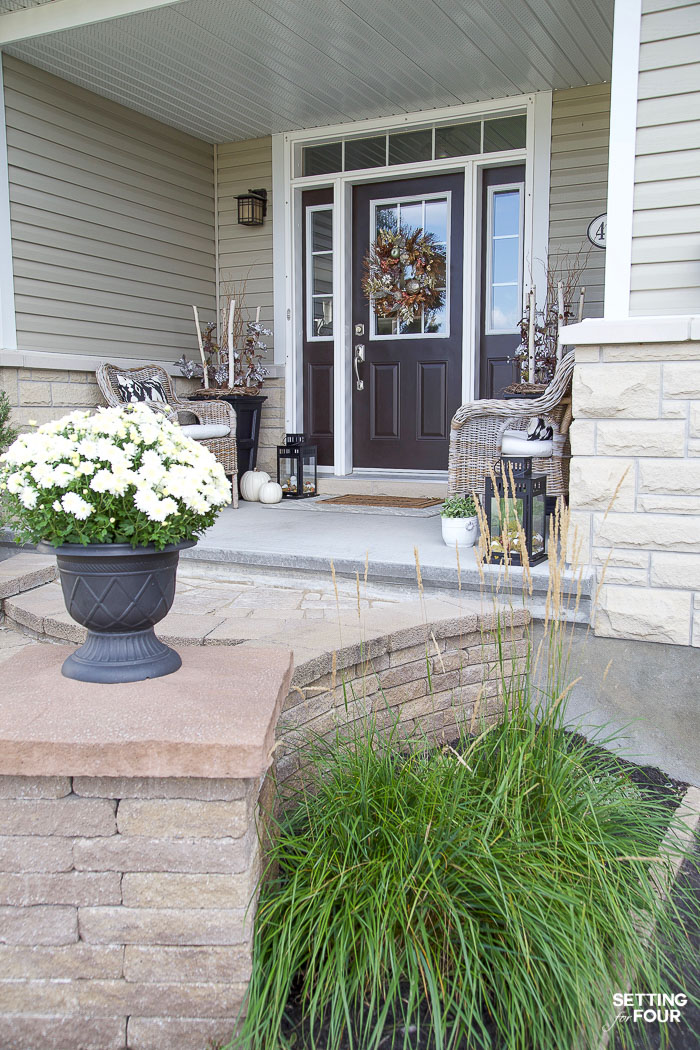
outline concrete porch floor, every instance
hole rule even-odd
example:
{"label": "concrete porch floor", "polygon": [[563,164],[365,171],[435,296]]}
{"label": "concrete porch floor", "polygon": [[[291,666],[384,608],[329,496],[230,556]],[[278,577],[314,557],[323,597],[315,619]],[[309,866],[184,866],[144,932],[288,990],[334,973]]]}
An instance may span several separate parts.
{"label": "concrete porch floor", "polygon": [[[470,595],[497,593],[519,603],[523,601],[523,580],[520,568],[509,568],[507,581],[500,566],[484,566],[484,580],[477,567],[474,548],[461,548],[458,555],[442,541],[439,513],[428,516],[375,511],[363,513],[356,508],[346,511],[323,509],[309,501],[291,502],[269,505],[241,501],[237,510],[227,508],[194,548],[181,554],[181,573],[209,571],[218,578],[240,567],[308,575],[320,573],[327,577],[332,562],[339,576],[363,577],[367,565],[367,577],[372,583],[416,591],[417,581],[416,551],[423,585],[428,590],[460,589]],[[549,579],[547,561],[532,568],[533,592],[526,602],[536,617],[543,610]],[[593,584],[591,575],[582,580],[582,598],[577,619],[587,622]],[[574,594],[576,583],[571,573],[564,585]]]}

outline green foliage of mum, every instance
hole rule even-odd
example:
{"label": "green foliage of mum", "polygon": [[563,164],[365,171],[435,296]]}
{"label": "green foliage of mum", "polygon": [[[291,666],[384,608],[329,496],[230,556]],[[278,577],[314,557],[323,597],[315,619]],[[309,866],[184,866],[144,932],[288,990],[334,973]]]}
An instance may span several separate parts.
{"label": "green foliage of mum", "polygon": [[184,435],[180,427],[141,404],[119,408],[103,408],[96,413],[76,412],[19,437],[0,458],[0,491],[5,519],[19,543],[78,544],[129,543],[133,548],[152,545],[157,549],[196,537],[214,522],[223,505],[231,501],[231,487],[220,464],[209,450]]}
{"label": "green foliage of mum", "polygon": [[[310,784],[273,828],[268,881],[263,884],[256,922],[253,972],[245,1021],[232,1045],[238,1048],[295,1046],[354,1047],[362,1050],[423,1045],[429,1027],[432,1048],[571,1050],[596,1047],[613,1011],[612,992],[627,988],[672,993],[684,989],[660,947],[646,943],[649,924],[672,946],[679,964],[687,955],[678,914],[655,893],[653,863],[669,822],[669,810],[643,796],[611,760],[607,765],[585,742],[575,743],[563,733],[561,703],[550,714],[528,708],[528,676],[516,682],[504,722],[470,739],[465,733],[458,747],[408,754],[396,735],[385,742],[371,721],[351,737],[312,747]],[[290,1040],[282,1018],[293,986],[303,998],[308,1041]],[[631,1046],[631,1026],[619,1025],[617,1046]],[[316,1041],[322,1020],[326,1025],[323,1043]]]}

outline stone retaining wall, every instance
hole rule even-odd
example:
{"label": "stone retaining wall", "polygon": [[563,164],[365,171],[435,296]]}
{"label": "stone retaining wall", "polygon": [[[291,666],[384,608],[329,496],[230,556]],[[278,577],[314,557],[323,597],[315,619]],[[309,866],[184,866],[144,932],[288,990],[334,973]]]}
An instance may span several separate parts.
{"label": "stone retaining wall", "polygon": [[572,454],[570,493],[573,523],[582,541],[582,560],[595,566],[600,578],[606,566],[594,629],[599,635],[700,646],[700,342],[577,347],[573,392]]}
{"label": "stone retaining wall", "polygon": [[124,1050],[203,1050],[211,1042],[230,1039],[251,969],[251,923],[245,916],[261,863],[254,822],[259,780],[0,776],[0,1046],[14,1050]]}
{"label": "stone retaining wall", "polygon": [[[319,623],[295,633],[295,670],[272,640],[244,638],[234,622],[211,647],[206,632],[182,647],[183,669],[179,674],[132,686],[88,686],[59,676],[66,649],[34,642],[2,663],[6,694],[0,714],[0,1050],[199,1050],[230,1039],[250,974],[254,906],[246,915],[262,865],[259,816],[268,807],[274,781],[265,775],[274,759],[276,779],[289,790],[302,778],[309,735],[332,735],[372,713],[383,728],[396,723],[401,736],[421,744],[427,738],[439,743],[456,737],[459,722],[497,718],[503,704],[496,617],[506,658],[504,685],[525,660],[527,611],[484,613],[473,603],[431,599],[355,617],[340,612],[338,624]],[[37,599],[55,572],[55,559],[22,554],[0,565],[0,605],[16,614],[25,599]],[[201,773],[161,775],[168,761],[197,763]],[[59,764],[74,761],[89,775],[60,775]],[[239,775],[222,777],[216,762],[238,769]],[[99,764],[100,771],[84,768],[85,760]],[[135,762],[148,763],[151,777]]]}
{"label": "stone retaining wall", "polygon": [[310,737],[332,738],[338,731],[352,731],[353,726],[372,715],[380,729],[394,728],[401,738],[411,738],[420,745],[426,739],[439,743],[456,739],[460,725],[474,726],[483,719],[488,723],[499,717],[503,707],[503,687],[509,685],[512,675],[522,670],[530,641],[524,636],[529,614],[523,611],[501,613],[501,642],[504,658],[501,662],[495,633],[496,617],[491,614],[464,613],[438,619],[431,601],[427,622],[383,635],[366,629],[362,640],[328,654],[331,667],[321,674],[318,660],[298,664],[278,722],[275,770],[278,783],[295,782],[304,765],[304,752]]}

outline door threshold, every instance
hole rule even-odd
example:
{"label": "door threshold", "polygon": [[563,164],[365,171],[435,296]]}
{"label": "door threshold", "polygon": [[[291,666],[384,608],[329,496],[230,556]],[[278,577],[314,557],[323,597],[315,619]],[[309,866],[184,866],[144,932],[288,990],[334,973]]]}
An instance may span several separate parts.
{"label": "door threshold", "polygon": [[356,494],[360,495],[433,496],[439,497],[447,495],[447,472],[388,472],[375,470],[366,472],[354,471],[351,475],[339,476],[319,472],[318,479],[319,494],[324,495],[335,495]]}

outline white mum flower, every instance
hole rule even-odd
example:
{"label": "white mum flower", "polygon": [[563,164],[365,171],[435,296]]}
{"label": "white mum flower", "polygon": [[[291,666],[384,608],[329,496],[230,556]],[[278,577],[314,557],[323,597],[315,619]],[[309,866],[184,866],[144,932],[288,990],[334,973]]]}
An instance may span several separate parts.
{"label": "white mum flower", "polygon": [[59,500],[55,500],[52,505],[53,510],[57,512],[61,512],[63,509],[61,502]]}
{"label": "white mum flower", "polygon": [[63,508],[67,513],[71,514],[80,520],[84,520],[88,518],[93,511],[92,505],[76,493],[70,492],[63,495],[61,502]]}
{"label": "white mum flower", "polygon": [[20,473],[11,473],[7,480],[7,489],[11,494],[18,495],[24,486],[25,482],[25,476]]}
{"label": "white mum flower", "polygon": [[55,485],[64,486],[76,478],[76,471],[74,467],[65,463],[60,463],[54,468],[53,475]]}
{"label": "white mum flower", "polygon": [[54,482],[54,469],[45,463],[39,462],[30,468],[30,473],[38,485],[42,488],[48,488],[53,486]]}
{"label": "white mum flower", "polygon": [[113,480],[112,472],[105,469],[100,469],[95,474],[90,483],[90,487],[94,492],[101,493],[111,491]]}
{"label": "white mum flower", "polygon": [[25,508],[32,509],[36,506],[38,495],[35,489],[25,485],[19,492],[19,499]]}

